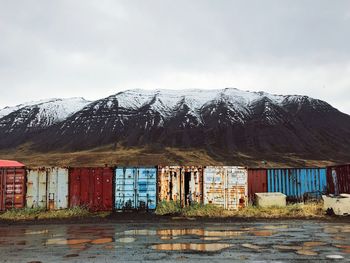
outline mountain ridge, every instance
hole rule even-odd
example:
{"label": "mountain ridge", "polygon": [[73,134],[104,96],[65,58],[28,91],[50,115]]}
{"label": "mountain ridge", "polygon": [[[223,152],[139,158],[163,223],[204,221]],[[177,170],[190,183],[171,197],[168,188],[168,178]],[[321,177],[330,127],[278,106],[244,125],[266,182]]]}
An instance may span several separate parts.
{"label": "mountain ridge", "polygon": [[350,157],[350,116],[339,111],[326,102],[306,96],[292,95],[278,95],[261,92],[242,91],[234,88],[210,90],[189,89],[185,90],[143,90],[139,89],[123,91],[101,99],[85,103],[79,108],[58,121],[52,121],[47,125],[38,126],[27,133],[27,126],[21,126],[20,131],[14,133],[9,129],[15,117],[8,119],[8,115],[17,115],[17,111],[0,118],[0,147],[5,149],[29,142],[33,143],[33,149],[40,151],[78,151],[110,144],[121,144],[125,147],[143,147],[149,145],[159,145],[156,147],[174,147],[203,149],[214,154],[223,153],[228,156],[236,152],[247,153],[252,156],[261,156],[278,153],[284,154],[288,153],[319,158],[333,158],[337,156]]}

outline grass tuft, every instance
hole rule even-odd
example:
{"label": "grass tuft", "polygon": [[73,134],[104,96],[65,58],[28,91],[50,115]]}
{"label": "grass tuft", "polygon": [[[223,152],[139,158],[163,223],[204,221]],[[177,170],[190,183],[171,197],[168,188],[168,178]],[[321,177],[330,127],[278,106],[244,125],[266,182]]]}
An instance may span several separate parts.
{"label": "grass tuft", "polygon": [[162,201],[158,203],[155,213],[158,215],[162,215],[177,214],[181,213],[182,209],[179,201],[175,202],[176,201]]}
{"label": "grass tuft", "polygon": [[73,207],[73,208],[58,210],[53,210],[47,211],[42,208],[34,208],[16,209],[12,209],[0,214],[0,219],[5,220],[12,220],[16,221],[21,220],[26,220],[47,219],[56,219],[73,218],[77,218],[93,216],[104,217],[108,216],[110,213],[103,212],[97,213],[93,213],[89,212],[87,208],[81,207]]}

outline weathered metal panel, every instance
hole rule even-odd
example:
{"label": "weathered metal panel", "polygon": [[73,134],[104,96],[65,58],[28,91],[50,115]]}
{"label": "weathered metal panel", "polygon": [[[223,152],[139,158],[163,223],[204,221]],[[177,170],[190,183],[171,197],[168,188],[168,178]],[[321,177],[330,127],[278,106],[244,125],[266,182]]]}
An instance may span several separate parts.
{"label": "weathered metal panel", "polygon": [[194,202],[199,203],[203,203],[203,170],[201,166],[158,166],[158,200],[161,201],[165,200],[168,201],[172,200],[180,202],[182,206],[188,205]]}
{"label": "weathered metal panel", "polygon": [[13,208],[23,208],[25,205],[25,196],[26,188],[25,181],[26,177],[25,176],[26,172],[24,168],[8,168],[0,167],[0,211]]}
{"label": "weathered metal panel", "polygon": [[326,192],[326,169],[320,168],[289,168],[285,169],[267,169],[267,177],[268,192],[280,192],[284,193],[287,197],[287,201],[302,201],[306,198],[311,197],[320,199],[322,194]]}
{"label": "weathered metal panel", "polygon": [[29,208],[35,208],[39,207],[46,208],[46,200],[47,202],[46,189],[47,176],[46,169],[28,169],[27,172],[27,187],[26,202],[26,206]]}
{"label": "weathered metal panel", "polygon": [[327,193],[329,194],[333,194],[338,195],[343,193],[347,193],[350,194],[350,164],[346,164],[348,165],[343,165],[333,166],[327,167]]}
{"label": "weathered metal panel", "polygon": [[250,201],[253,202],[255,198],[255,193],[262,193],[267,192],[267,170],[265,169],[248,169],[248,196]]}
{"label": "weathered metal panel", "polygon": [[203,192],[204,198],[204,204],[214,204],[230,210],[236,210],[245,207],[247,200],[247,171],[244,167],[226,166],[209,166],[204,168],[204,188]]}
{"label": "weathered metal panel", "polygon": [[47,181],[48,179],[47,188],[47,208],[50,209],[63,209],[68,207],[68,169],[66,168],[58,168],[54,167],[56,168],[51,168],[47,169]]}
{"label": "weathered metal panel", "polygon": [[116,176],[115,183],[116,184],[115,191],[115,209],[119,210],[122,209],[156,209],[156,182],[157,168],[136,168],[118,167],[115,171]]}
{"label": "weathered metal panel", "polygon": [[86,207],[93,211],[108,211],[112,210],[113,203],[112,201],[113,193],[112,184],[113,172],[112,168],[105,167],[103,168],[70,168],[69,173],[69,207],[80,206]]}

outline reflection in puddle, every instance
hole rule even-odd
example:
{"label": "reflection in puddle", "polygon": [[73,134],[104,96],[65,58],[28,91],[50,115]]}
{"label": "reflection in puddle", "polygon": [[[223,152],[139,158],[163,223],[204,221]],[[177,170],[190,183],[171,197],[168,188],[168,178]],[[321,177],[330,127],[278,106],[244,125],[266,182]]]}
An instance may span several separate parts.
{"label": "reflection in puddle", "polygon": [[123,243],[130,243],[135,242],[136,239],[132,237],[122,237],[124,238],[120,238],[115,241],[117,241]]}
{"label": "reflection in puddle", "polygon": [[307,249],[300,249],[302,250],[297,250],[296,253],[300,255],[313,256],[318,255],[317,252]]}
{"label": "reflection in puddle", "polygon": [[260,250],[264,248],[265,247],[262,247],[257,245],[246,243],[241,245],[243,246],[242,247],[248,248],[256,250]]}
{"label": "reflection in puddle", "polygon": [[277,245],[273,247],[281,250],[302,250],[302,247],[300,246],[284,245]]}
{"label": "reflection in puddle", "polygon": [[161,236],[160,239],[163,240],[174,240],[180,238],[177,236]]}
{"label": "reflection in puddle", "polygon": [[52,239],[48,239],[45,243],[45,245],[73,245],[87,243],[91,241],[90,239],[68,239],[54,238]]}
{"label": "reflection in puddle", "polygon": [[206,237],[202,237],[201,239],[207,241],[213,241],[220,240],[223,238],[217,237],[212,237],[204,236]]}
{"label": "reflection in puddle", "polygon": [[45,234],[49,232],[47,228],[46,230],[35,231],[29,230],[25,230],[25,233],[23,234],[28,235],[36,235]]}
{"label": "reflection in puddle", "polygon": [[226,248],[233,247],[233,245],[224,243],[203,244],[199,244],[179,243],[175,243],[173,244],[160,244],[154,245],[150,248],[157,250],[166,250],[171,251],[186,250],[195,251],[208,252],[212,252],[219,251]]}
{"label": "reflection in puddle", "polygon": [[308,241],[310,242],[304,242],[304,246],[309,247],[323,246],[327,244],[324,242],[312,241]]}
{"label": "reflection in puddle", "polygon": [[271,236],[276,232],[270,231],[256,231],[252,232],[255,236]]}
{"label": "reflection in puddle", "polygon": [[156,235],[157,233],[157,231],[155,230],[139,229],[140,230],[136,229],[134,230],[130,230],[124,231],[124,234],[127,235]]}
{"label": "reflection in puddle", "polygon": [[93,244],[103,244],[113,242],[113,239],[111,238],[99,238],[101,239],[96,239],[90,242]]}
{"label": "reflection in puddle", "polygon": [[288,227],[288,225],[267,225],[269,226],[265,226],[262,228],[271,230],[278,229],[287,229]]}
{"label": "reflection in puddle", "polygon": [[333,259],[343,259],[344,257],[340,255],[327,255],[326,258]]}
{"label": "reflection in puddle", "polygon": [[216,231],[212,230],[196,229],[162,229],[164,230],[159,230],[155,233],[160,236],[178,236],[195,235],[199,236],[216,237],[230,237],[239,236],[243,234],[245,232],[239,231]]}

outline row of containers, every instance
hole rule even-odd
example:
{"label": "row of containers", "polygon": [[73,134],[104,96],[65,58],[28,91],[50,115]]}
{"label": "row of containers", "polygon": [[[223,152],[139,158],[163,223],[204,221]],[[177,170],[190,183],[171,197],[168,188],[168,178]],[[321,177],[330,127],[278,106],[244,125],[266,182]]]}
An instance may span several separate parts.
{"label": "row of containers", "polygon": [[13,208],[38,207],[49,209],[61,209],[78,206],[86,207],[93,211],[103,211],[137,209],[154,210],[158,201],[179,201],[183,207],[194,203],[214,204],[232,210],[239,209],[254,201],[254,193],[269,192],[281,192],[285,194],[288,202],[299,202],[308,199],[320,199],[322,194],[329,194],[350,193],[350,165],[323,168],[254,169],[235,166],[171,166],[145,167],[118,167],[114,168],[106,167],[84,168],[80,167],[70,168],[43,168],[31,169],[23,167],[0,167],[0,211]]}

